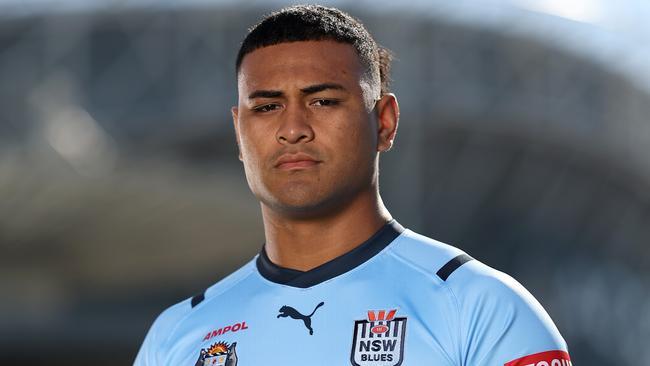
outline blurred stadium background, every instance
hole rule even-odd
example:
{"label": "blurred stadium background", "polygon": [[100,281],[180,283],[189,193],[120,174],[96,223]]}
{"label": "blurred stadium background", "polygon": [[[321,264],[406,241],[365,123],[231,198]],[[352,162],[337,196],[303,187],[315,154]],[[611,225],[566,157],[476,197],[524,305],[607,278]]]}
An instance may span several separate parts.
{"label": "blurred stadium background", "polygon": [[[166,307],[205,288],[252,257],[263,243],[259,206],[249,192],[237,156],[228,108],[236,102],[234,57],[247,28],[264,13],[288,3],[277,1],[94,1],[0,0],[0,295],[0,364],[5,365],[130,365],[151,321]],[[650,3],[643,1],[532,0],[414,1],[407,7],[398,2],[357,0],[329,2],[361,18],[381,43],[396,52],[393,89],[401,101],[402,117],[396,148],[382,158],[382,191],[390,211],[406,226],[462,248],[483,261],[516,277],[544,304],[568,342],[575,365],[650,365],[650,24]]]}

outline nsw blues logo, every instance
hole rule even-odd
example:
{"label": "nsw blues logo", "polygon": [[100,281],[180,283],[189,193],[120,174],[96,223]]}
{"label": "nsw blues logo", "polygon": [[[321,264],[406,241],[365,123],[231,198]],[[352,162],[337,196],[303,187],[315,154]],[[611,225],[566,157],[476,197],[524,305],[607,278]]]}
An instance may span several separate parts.
{"label": "nsw blues logo", "polygon": [[353,366],[398,366],[402,364],[404,351],[404,342],[405,340],[407,317],[395,317],[396,309],[388,311],[383,310],[377,311],[368,311],[367,319],[359,320],[355,321],[352,348],[350,360]]}

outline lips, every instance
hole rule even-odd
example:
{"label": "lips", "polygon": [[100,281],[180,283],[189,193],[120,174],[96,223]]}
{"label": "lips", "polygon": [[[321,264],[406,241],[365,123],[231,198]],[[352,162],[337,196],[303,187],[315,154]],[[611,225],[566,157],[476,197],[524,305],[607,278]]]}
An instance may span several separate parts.
{"label": "lips", "polygon": [[280,169],[287,170],[302,169],[309,168],[315,166],[320,163],[320,161],[307,154],[301,153],[296,153],[294,154],[285,154],[281,156],[277,159],[275,163],[275,167]]}

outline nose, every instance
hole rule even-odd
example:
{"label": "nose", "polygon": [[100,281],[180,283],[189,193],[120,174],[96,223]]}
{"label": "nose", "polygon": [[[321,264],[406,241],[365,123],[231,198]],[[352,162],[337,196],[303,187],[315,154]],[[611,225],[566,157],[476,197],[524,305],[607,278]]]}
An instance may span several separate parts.
{"label": "nose", "polygon": [[276,133],[276,140],[282,144],[288,144],[305,143],[314,140],[314,132],[310,123],[309,118],[308,111],[303,107],[295,105],[286,109],[281,124]]}

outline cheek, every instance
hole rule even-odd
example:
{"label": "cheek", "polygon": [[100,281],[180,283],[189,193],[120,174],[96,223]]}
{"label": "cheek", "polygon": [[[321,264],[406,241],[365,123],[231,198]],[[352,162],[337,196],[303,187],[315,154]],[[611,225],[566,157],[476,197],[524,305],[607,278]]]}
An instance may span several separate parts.
{"label": "cheek", "polygon": [[367,119],[367,116],[362,116],[352,122],[339,125],[336,138],[340,147],[340,151],[351,159],[357,160],[360,159],[364,160],[374,153],[376,146],[376,133],[372,127],[372,122]]}
{"label": "cheek", "polygon": [[266,190],[264,180],[265,182],[264,174],[262,153],[259,151],[260,147],[250,140],[243,139],[241,142],[241,148],[242,158],[246,180],[250,189],[255,196],[263,195]]}
{"label": "cheek", "polygon": [[264,154],[263,149],[265,145],[263,143],[260,139],[260,137],[244,129],[240,137],[240,148],[245,169],[247,176],[256,176],[261,169],[264,161],[263,158]]}
{"label": "cheek", "polygon": [[369,121],[365,120],[352,120],[348,119],[345,123],[336,124],[336,128],[332,130],[328,137],[328,145],[336,163],[336,168],[334,174],[331,178],[338,177],[348,177],[344,179],[351,179],[356,176],[360,179],[369,175],[374,161],[376,150],[376,139],[373,135]]}
{"label": "cheek", "polygon": [[254,143],[254,142],[247,138],[242,138],[240,141],[240,147],[243,159],[246,164],[256,160],[258,155],[257,148],[258,145]]}

